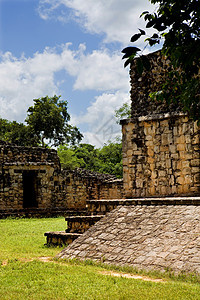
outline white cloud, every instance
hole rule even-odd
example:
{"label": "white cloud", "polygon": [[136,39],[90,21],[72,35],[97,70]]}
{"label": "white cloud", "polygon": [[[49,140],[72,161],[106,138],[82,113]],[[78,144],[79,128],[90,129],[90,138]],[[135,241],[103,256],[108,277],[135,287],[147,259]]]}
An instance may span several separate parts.
{"label": "white cloud", "polygon": [[115,108],[123,103],[125,98],[128,99],[129,83],[128,71],[123,69],[121,58],[118,54],[104,50],[94,51],[89,54],[85,54],[86,46],[81,44],[77,50],[71,50],[69,43],[57,49],[46,48],[42,53],[35,53],[33,57],[25,57],[17,58],[8,52],[0,55],[0,117],[11,120],[24,121],[28,107],[33,104],[32,99],[48,95],[59,94],[59,84],[56,79],[56,73],[60,71],[65,70],[67,74],[74,77],[74,89],[85,90],[91,89],[102,91],[102,95],[94,99],[90,99],[92,103],[88,108],[85,115],[74,117],[73,124],[89,124],[91,132],[95,133],[101,125],[109,120],[113,114]]}
{"label": "white cloud", "polygon": [[78,125],[87,123],[89,126],[89,131],[83,132],[84,136],[83,142],[88,142],[97,146],[100,147],[109,140],[114,140],[116,137],[121,136],[121,127],[115,122],[117,121],[114,115],[114,111],[120,107],[126,102],[130,102],[129,92],[118,91],[114,93],[104,93],[96,98],[94,102],[87,108],[86,114],[79,116],[72,116],[72,122]]}
{"label": "white cloud", "polygon": [[[138,18],[143,11],[148,10],[151,12],[156,8],[147,0],[108,0],[44,0],[40,0],[39,11],[40,15],[43,19],[47,19],[51,17],[64,19],[63,12],[64,5],[68,9],[65,14],[65,19],[73,18],[75,20],[89,32],[96,34],[105,34],[105,42],[113,42],[117,41],[126,44],[129,42],[131,35],[137,32],[137,28],[144,28],[145,24],[143,19]],[[72,12],[68,12],[70,8]]]}
{"label": "white cloud", "polygon": [[124,69],[120,53],[110,53],[105,50],[100,50],[98,51],[94,51],[88,55],[82,56],[81,61],[77,75],[77,78],[74,87],[76,89],[84,90],[89,89],[93,89],[105,91],[108,90],[116,90],[127,89],[129,84],[128,75],[128,69]]}

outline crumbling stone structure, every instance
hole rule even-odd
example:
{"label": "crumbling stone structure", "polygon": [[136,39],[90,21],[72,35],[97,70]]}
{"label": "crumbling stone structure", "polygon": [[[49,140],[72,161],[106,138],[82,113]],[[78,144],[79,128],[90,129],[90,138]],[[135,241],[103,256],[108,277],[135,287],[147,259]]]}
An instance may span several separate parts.
{"label": "crumbling stone structure", "polygon": [[128,120],[121,120],[123,136],[123,150],[124,190],[126,198],[160,196],[195,195],[200,195],[200,149],[199,145],[200,129],[195,122],[182,112],[181,105],[172,103],[168,106],[165,102],[159,103],[150,99],[149,94],[158,90],[164,79],[165,75],[169,70],[169,62],[159,51],[149,55],[152,69],[148,72],[143,72],[141,77],[136,70],[136,64],[132,64],[130,72],[131,82],[132,118]]}
{"label": "crumbling stone structure", "polygon": [[176,272],[191,272],[200,273],[200,239],[198,234],[199,230],[200,197],[200,149],[199,145],[200,129],[197,124],[182,112],[181,105],[172,103],[168,106],[165,102],[157,103],[149,99],[149,93],[157,91],[170,67],[169,62],[158,52],[149,55],[151,66],[150,72],[143,72],[141,77],[136,70],[136,65],[132,64],[130,73],[131,77],[132,118],[121,122],[123,135],[123,151],[124,191],[126,199],[104,200],[88,200],[87,203],[91,216],[70,216],[66,219],[69,228],[64,232],[45,232],[48,244],[71,244],[56,256],[57,258],[66,259],[76,258],[81,260],[90,259],[108,264],[129,265],[140,269],[163,270],[169,268]]}
{"label": "crumbling stone structure", "polygon": [[86,200],[90,199],[109,198],[119,198],[123,197],[123,185],[122,180],[118,180],[114,176],[89,172],[82,170],[61,170],[59,159],[55,150],[46,149],[37,147],[22,147],[9,144],[4,142],[0,142],[0,216],[11,215],[25,215],[42,214],[46,215],[61,214],[70,210],[78,210],[85,209],[86,205]]}

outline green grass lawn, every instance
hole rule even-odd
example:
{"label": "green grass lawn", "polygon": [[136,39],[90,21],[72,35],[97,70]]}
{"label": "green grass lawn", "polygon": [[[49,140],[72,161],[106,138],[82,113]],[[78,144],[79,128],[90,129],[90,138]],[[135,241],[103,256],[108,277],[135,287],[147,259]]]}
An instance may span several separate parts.
{"label": "green grass lawn", "polygon": [[45,256],[53,258],[56,254],[60,252],[62,248],[49,248],[44,246],[45,240],[44,236],[44,231],[63,230],[67,227],[63,218],[52,218],[46,219],[12,219],[0,220],[0,292],[0,299],[102,299],[143,299],[147,300],[156,299],[185,299],[200,299],[200,285],[198,277],[174,278],[167,278],[168,274],[158,275],[164,278],[164,282],[159,283],[128,278],[108,276],[101,274],[105,267],[98,265],[86,263],[60,261],[42,262],[37,258]]}

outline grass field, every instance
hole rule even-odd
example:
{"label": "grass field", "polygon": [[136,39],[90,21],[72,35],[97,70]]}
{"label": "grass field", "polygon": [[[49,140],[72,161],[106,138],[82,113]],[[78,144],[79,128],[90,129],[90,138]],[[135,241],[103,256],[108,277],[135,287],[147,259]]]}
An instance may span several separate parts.
{"label": "grass field", "polygon": [[[63,261],[49,261],[45,262],[41,261],[41,257],[48,257],[52,258],[61,251],[61,248],[49,248],[44,246],[45,240],[44,236],[44,231],[63,230],[67,227],[63,218],[52,218],[46,219],[12,219],[0,220],[0,299],[86,299],[143,299],[147,300],[156,299],[185,299],[200,299],[200,277],[190,276],[186,277],[182,276],[176,277],[170,276],[169,273],[156,275],[160,278],[164,278],[162,282],[156,282],[146,281],[138,279],[108,276],[101,273],[106,270],[106,266],[94,265],[90,262],[81,263],[74,261],[69,262]],[[157,277],[152,272],[148,277]],[[131,269],[123,269],[125,270],[134,273]]]}

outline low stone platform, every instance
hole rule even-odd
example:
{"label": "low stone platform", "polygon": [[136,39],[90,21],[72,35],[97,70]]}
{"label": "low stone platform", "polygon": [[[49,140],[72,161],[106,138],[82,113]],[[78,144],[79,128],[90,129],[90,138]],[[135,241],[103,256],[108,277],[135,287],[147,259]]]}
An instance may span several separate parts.
{"label": "low stone platform", "polygon": [[63,259],[71,258],[86,259],[90,259],[110,264],[121,265],[129,265],[141,269],[156,269],[161,270],[170,269],[176,272],[181,272],[183,271],[200,273],[200,198],[196,196],[195,203],[198,204],[193,206],[190,198],[190,205],[183,205],[184,200],[187,204],[188,198],[178,200],[181,205],[140,205],[120,206],[109,213],[62,251],[57,257]]}
{"label": "low stone platform", "polygon": [[70,232],[71,233],[83,233],[87,230],[103,217],[105,215],[93,215],[89,216],[69,216],[65,218],[65,220],[67,223],[68,227],[65,231],[66,233]]}
{"label": "low stone platform", "polygon": [[75,233],[67,233],[64,231],[59,231],[55,232],[47,232],[43,235],[47,237],[47,240],[46,245],[50,245],[59,246],[68,245],[72,243],[73,241],[79,237],[80,237],[81,234]]}

